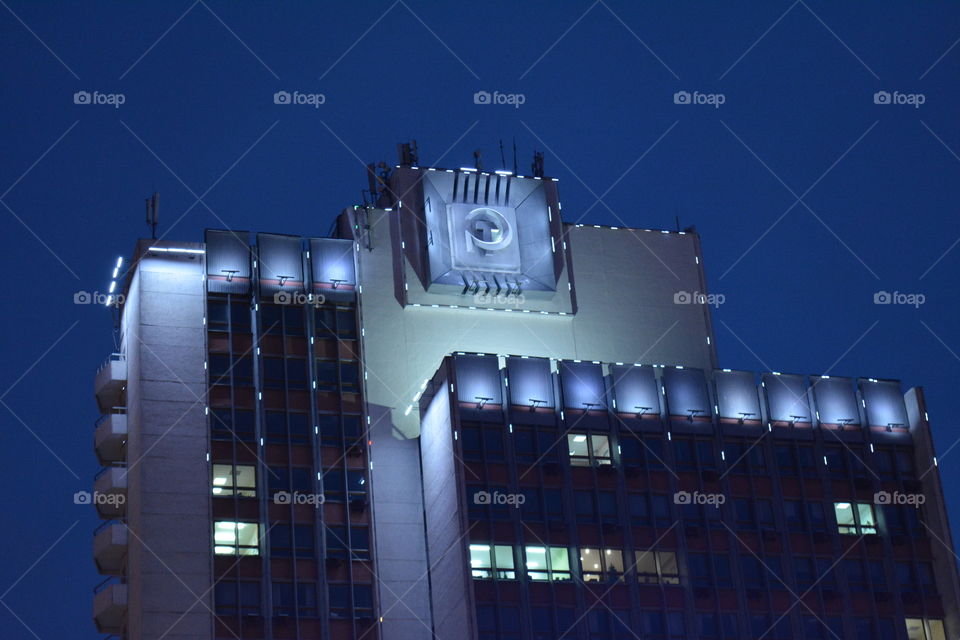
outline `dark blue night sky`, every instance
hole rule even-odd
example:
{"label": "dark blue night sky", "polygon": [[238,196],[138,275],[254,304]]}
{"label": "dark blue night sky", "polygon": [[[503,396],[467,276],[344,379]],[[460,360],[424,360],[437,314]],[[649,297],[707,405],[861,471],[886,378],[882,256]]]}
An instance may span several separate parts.
{"label": "dark blue night sky", "polygon": [[[422,165],[466,166],[480,148],[486,169],[499,168],[498,140],[516,141],[521,172],[528,171],[533,151],[545,151],[547,175],[558,176],[565,220],[646,228],[697,227],[702,237],[710,290],[726,297],[713,316],[722,367],[899,379],[926,388],[954,530],[960,523],[960,428],[954,422],[960,359],[959,286],[960,252],[959,5],[952,3],[777,1],[729,3],[687,2],[288,2],[40,3],[0,0],[0,205],[1,266],[8,278],[0,383],[5,560],[0,565],[0,636],[7,638],[92,638],[91,589],[100,580],[91,561],[91,531],[99,524],[92,507],[73,505],[73,492],[89,488],[97,468],[93,450],[93,371],[113,348],[110,312],[94,305],[73,304],[76,291],[105,291],[116,256],[129,255],[137,238],[147,234],[142,201],[155,190],[161,193],[161,233],[171,239],[199,241],[206,226],[325,236],[340,209],[358,203],[368,161],[395,161],[395,143],[416,138]],[[873,304],[878,291],[924,295],[922,306]],[[324,104],[274,104],[278,90],[303,97],[323,93]],[[474,94],[485,91],[519,104],[475,104]],[[75,104],[76,92],[88,92],[89,104]]]}

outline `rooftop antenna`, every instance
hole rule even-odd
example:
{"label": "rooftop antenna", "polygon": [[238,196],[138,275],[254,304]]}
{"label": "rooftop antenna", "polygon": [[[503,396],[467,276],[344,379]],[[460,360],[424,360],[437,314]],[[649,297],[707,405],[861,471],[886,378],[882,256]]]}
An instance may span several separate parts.
{"label": "rooftop antenna", "polygon": [[504,155],[503,142],[501,138],[499,141],[499,147],[501,158],[501,167],[505,168],[506,166],[505,157]]}
{"label": "rooftop antenna", "polygon": [[402,166],[418,166],[418,152],[416,140],[411,140],[411,142],[403,143],[399,143],[397,147],[399,159],[399,164]]}
{"label": "rooftop antenna", "polygon": [[474,165],[477,171],[482,171],[483,169],[481,157],[481,151],[478,149],[473,152],[474,161]]}
{"label": "rooftop antenna", "polygon": [[146,209],[146,224],[151,227],[151,238],[155,240],[157,239],[157,230],[159,214],[159,196],[158,192],[154,192],[150,198],[145,199]]}
{"label": "rooftop antenna", "polygon": [[533,162],[531,166],[533,176],[542,178],[544,175],[544,157],[542,152],[535,152]]}
{"label": "rooftop antenna", "polygon": [[513,174],[516,175],[518,171],[517,150],[516,141],[514,136],[513,141]]}

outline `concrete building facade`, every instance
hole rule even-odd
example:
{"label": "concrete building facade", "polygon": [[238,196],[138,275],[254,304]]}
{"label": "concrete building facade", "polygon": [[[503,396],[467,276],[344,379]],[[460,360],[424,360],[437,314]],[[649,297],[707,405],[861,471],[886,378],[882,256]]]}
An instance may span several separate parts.
{"label": "concrete building facade", "polygon": [[942,640],[960,635],[960,592],[922,392],[891,381],[734,372],[719,368],[698,233],[564,224],[557,182],[547,176],[420,167],[410,163],[369,173],[375,202],[342,211],[330,238],[208,230],[202,243],[142,240],[115,272],[121,348],[97,372],[97,507],[105,521],[93,543],[98,570],[108,576],[94,597],[94,619],[100,631],[127,638],[362,638],[405,639],[808,638]]}

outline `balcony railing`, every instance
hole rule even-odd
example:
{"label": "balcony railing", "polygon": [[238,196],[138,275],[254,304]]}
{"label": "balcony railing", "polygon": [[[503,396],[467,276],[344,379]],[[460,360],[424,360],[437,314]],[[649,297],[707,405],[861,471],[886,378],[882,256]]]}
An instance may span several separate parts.
{"label": "balcony railing", "polygon": [[127,408],[123,406],[115,406],[117,407],[112,407],[106,412],[101,414],[96,420],[94,424],[95,429],[101,425],[108,418],[113,415],[127,415]]}
{"label": "balcony railing", "polygon": [[125,362],[126,360],[124,353],[111,353],[101,364],[97,369],[97,373],[98,373],[114,362]]}
{"label": "balcony railing", "polygon": [[112,469],[125,469],[127,466],[126,462],[119,462],[109,465],[105,466],[98,470],[94,477],[94,482]]}

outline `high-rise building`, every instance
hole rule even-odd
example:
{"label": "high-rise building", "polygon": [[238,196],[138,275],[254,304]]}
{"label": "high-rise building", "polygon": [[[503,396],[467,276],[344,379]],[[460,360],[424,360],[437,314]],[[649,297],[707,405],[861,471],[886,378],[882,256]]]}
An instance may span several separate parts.
{"label": "high-rise building", "polygon": [[634,229],[563,223],[556,183],[535,164],[534,175],[419,167],[407,148],[398,167],[369,169],[374,203],[342,211],[330,237],[309,237],[208,229],[203,243],[139,240],[131,260],[118,259],[113,275],[119,348],[96,373],[98,473],[92,501],[105,521],[93,537],[96,566],[107,577],[93,596],[98,630],[124,638],[469,640],[803,638],[943,640],[960,636],[960,588],[922,389],[902,390],[898,381],[731,371],[718,364],[703,265],[697,232]]}

